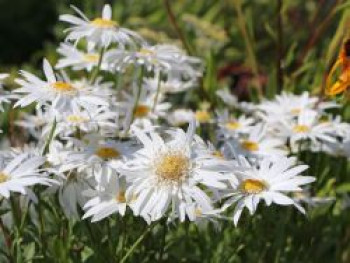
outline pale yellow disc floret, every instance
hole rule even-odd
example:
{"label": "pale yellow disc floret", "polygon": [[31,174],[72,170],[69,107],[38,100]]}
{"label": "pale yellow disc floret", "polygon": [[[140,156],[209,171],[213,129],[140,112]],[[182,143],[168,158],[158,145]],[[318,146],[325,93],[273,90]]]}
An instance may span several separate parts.
{"label": "pale yellow disc floret", "polygon": [[301,111],[301,109],[299,108],[294,108],[290,110],[291,113],[296,115],[300,113]]}
{"label": "pale yellow disc floret", "polygon": [[140,104],[136,106],[134,110],[134,117],[137,118],[142,118],[146,117],[149,113],[151,108],[146,105]]}
{"label": "pale yellow disc floret", "polygon": [[155,173],[157,177],[159,183],[174,184],[179,183],[185,179],[189,171],[190,167],[190,162],[189,158],[182,153],[178,151],[172,151],[174,152],[169,152],[161,155],[157,160],[155,164]]}
{"label": "pale yellow disc floret", "polygon": [[118,26],[118,23],[109,19],[97,18],[95,19],[90,22],[91,24],[92,25],[99,28],[113,28]]}
{"label": "pale yellow disc floret", "polygon": [[8,181],[9,177],[6,173],[2,172],[0,172],[0,183],[4,183],[4,182]]}
{"label": "pale yellow disc floret", "polygon": [[227,122],[225,126],[227,129],[231,130],[235,130],[240,128],[241,126],[242,125],[238,122],[232,121],[228,122]]}
{"label": "pale yellow disc floret", "polygon": [[119,203],[125,203],[126,201],[125,192],[123,191],[119,191],[117,195],[116,194],[116,199],[118,202]]}
{"label": "pale yellow disc floret", "polygon": [[293,131],[296,133],[305,133],[311,130],[310,129],[308,126],[304,125],[297,125],[293,127]]}
{"label": "pale yellow disc floret", "polygon": [[203,111],[196,111],[195,116],[196,120],[201,123],[205,123],[210,121],[211,120],[211,116],[209,112],[207,111],[201,110]]}
{"label": "pale yellow disc floret", "polygon": [[82,123],[88,121],[88,119],[82,116],[76,115],[68,115],[70,116],[66,116],[68,117],[66,118],[68,122],[75,123]]}
{"label": "pale yellow disc floret", "polygon": [[141,48],[138,52],[139,55],[144,56],[152,56],[156,53],[155,52],[149,49],[143,48]]}
{"label": "pale yellow disc floret", "polygon": [[97,54],[85,54],[83,57],[84,61],[86,62],[97,63],[99,59],[99,55]]}
{"label": "pale yellow disc floret", "polygon": [[257,194],[267,189],[267,185],[265,181],[254,179],[245,179],[240,185],[240,190],[245,193],[248,194]]}
{"label": "pale yellow disc floret", "polygon": [[259,144],[253,141],[248,140],[244,140],[241,144],[242,148],[248,151],[255,152],[253,151],[258,151],[259,149]]}
{"label": "pale yellow disc floret", "polygon": [[66,82],[60,81],[58,81],[53,83],[52,82],[51,87],[57,92],[62,93],[73,94],[77,92],[76,88],[71,84]]}
{"label": "pale yellow disc floret", "polygon": [[119,151],[111,147],[101,147],[97,149],[95,153],[96,155],[103,159],[115,159],[120,157],[120,155]]}

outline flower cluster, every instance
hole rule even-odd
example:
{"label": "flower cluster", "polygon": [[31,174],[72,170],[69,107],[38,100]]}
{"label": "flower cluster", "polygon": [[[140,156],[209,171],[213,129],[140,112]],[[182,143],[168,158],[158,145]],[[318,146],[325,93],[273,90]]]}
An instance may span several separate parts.
{"label": "flower cluster", "polygon": [[[285,93],[278,95],[272,100],[263,100],[258,104],[240,102],[226,90],[220,90],[216,93],[224,102],[225,108],[213,112],[209,104],[195,109],[177,108],[172,99],[174,93],[184,93],[199,85],[204,66],[199,58],[189,56],[178,47],[166,44],[151,45],[134,31],[123,27],[112,19],[111,6],[105,5],[101,16],[90,20],[79,10],[74,8],[78,16],[62,15],[60,19],[70,24],[65,41],[57,50],[61,57],[53,67],[45,58],[43,64],[44,79],[22,70],[16,82],[20,87],[13,91],[13,95],[0,95],[0,103],[15,100],[14,107],[20,108],[35,104],[34,114],[23,113],[15,125],[25,128],[32,141],[24,147],[1,152],[0,159],[0,194],[7,199],[13,191],[36,199],[31,187],[38,184],[47,186],[46,195],[58,195],[59,202],[67,217],[79,219],[90,218],[94,223],[115,214],[124,216],[128,213],[141,217],[148,223],[165,218],[168,222],[189,220],[198,223],[230,218],[236,225],[245,206],[252,215],[262,200],[268,206],[273,203],[284,206],[292,205],[305,214],[300,198],[294,196],[306,189],[302,187],[316,180],[315,176],[303,175],[309,167],[296,158],[301,151],[324,152],[328,154],[350,156],[350,125],[342,122],[340,117],[331,115],[328,110],[339,106],[334,103],[323,102],[305,92],[300,95]],[[212,142],[206,141],[204,129],[210,129],[217,135],[212,137]],[[72,71],[79,71],[81,78],[69,77]],[[179,127],[188,125],[187,132]]]}

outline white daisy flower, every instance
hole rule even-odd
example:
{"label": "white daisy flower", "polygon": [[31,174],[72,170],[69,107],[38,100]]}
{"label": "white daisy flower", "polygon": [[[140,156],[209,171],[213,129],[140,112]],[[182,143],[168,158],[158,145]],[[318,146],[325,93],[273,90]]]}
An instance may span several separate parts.
{"label": "white daisy flower", "polygon": [[20,71],[24,79],[17,79],[16,82],[22,87],[13,91],[22,94],[23,97],[16,102],[15,107],[24,107],[35,102],[39,104],[39,106],[50,102],[53,109],[59,112],[65,112],[70,111],[75,108],[76,109],[81,107],[87,110],[91,110],[91,108],[99,106],[108,106],[108,102],[98,94],[92,90],[87,88],[81,89],[73,84],[65,77],[62,79],[58,79],[48,61],[44,58],[43,68],[47,81],[42,80],[30,73],[25,71]]}
{"label": "white daisy flower", "polygon": [[197,125],[204,124],[213,123],[214,119],[213,120],[213,115],[209,109],[205,108],[201,109],[197,109],[194,114],[197,124]]}
{"label": "white daisy flower", "polygon": [[73,134],[77,132],[81,132],[86,133],[93,132],[99,130],[100,134],[108,134],[115,133],[118,129],[119,125],[118,124],[119,120],[117,119],[119,118],[117,113],[112,111],[105,107],[101,107],[94,109],[90,112],[85,110],[73,110],[73,112],[64,113],[57,116],[57,124],[55,134],[59,134],[63,136],[68,136]]}
{"label": "white daisy flower", "polygon": [[84,207],[85,213],[83,219],[90,217],[92,222],[99,221],[111,215],[111,214],[118,213],[122,216],[124,216],[126,210],[127,204],[125,194],[125,184],[124,180],[119,178],[116,174],[105,174],[102,176],[100,176],[101,180],[94,189],[90,189],[84,192],[84,195],[91,199],[85,203]]}
{"label": "white daisy flower", "polygon": [[311,207],[316,207],[333,203],[335,200],[335,198],[333,197],[326,197],[316,196],[312,196],[310,192],[310,189],[306,188],[304,189],[302,189],[302,191],[293,193],[292,198],[298,203],[304,203]]}
{"label": "white daisy flower", "polygon": [[194,112],[192,110],[188,109],[176,109],[167,116],[167,120],[171,126],[181,126],[189,123],[193,120],[194,116]]}
{"label": "white daisy flower", "polygon": [[316,111],[305,110],[297,116],[297,119],[291,120],[280,121],[279,125],[276,125],[275,129],[277,130],[278,134],[282,137],[290,140],[291,147],[294,148],[296,146],[297,142],[304,141],[308,139],[312,142],[317,144],[317,140],[329,142],[335,142],[335,133],[332,125],[329,124],[329,122],[320,122],[320,116]]}
{"label": "white daisy flower", "polygon": [[273,100],[269,101],[267,100],[257,105],[257,109],[263,112],[266,116],[262,115],[262,117],[268,121],[276,121],[281,120],[290,119],[299,115],[304,111],[315,110],[322,112],[326,109],[337,107],[337,104],[328,102],[319,102],[319,98],[315,97],[310,97],[309,93],[305,92],[300,95],[291,94],[291,93],[284,92],[281,94],[276,96]]}
{"label": "white daisy flower", "polygon": [[231,188],[226,196],[230,198],[223,204],[223,209],[227,209],[228,207],[235,206],[233,217],[234,223],[237,225],[239,219],[244,208],[246,206],[251,214],[254,214],[260,201],[264,200],[267,206],[271,205],[273,203],[281,205],[294,205],[297,209],[303,213],[305,213],[304,209],[294,200],[291,197],[287,196],[287,193],[299,192],[303,189],[300,186],[308,184],[316,180],[314,177],[299,175],[309,167],[306,165],[295,165],[295,158],[278,157],[274,161],[267,157],[254,166],[250,165],[246,159],[240,158],[241,163],[239,167],[233,167],[235,177],[231,175],[230,180]]}
{"label": "white daisy flower", "polygon": [[[59,59],[55,68],[60,69],[68,67],[72,67],[73,70],[82,70],[84,69],[90,72],[94,67],[98,65],[100,55],[96,51],[84,52],[78,50],[75,46],[68,44],[63,43],[57,50],[59,54],[64,57]],[[102,57],[102,59],[100,70],[106,70],[107,66]]]}
{"label": "white daisy flower", "polygon": [[153,46],[145,45],[141,46],[139,50],[135,51],[130,51],[117,49],[110,51],[106,54],[108,62],[112,65],[111,67],[119,71],[123,70],[126,66],[138,64],[136,65],[144,66],[147,71],[151,71],[167,73],[171,71],[176,71],[191,77],[200,75],[201,70],[196,70],[194,69],[199,66],[196,65],[202,65],[200,59],[188,56],[184,54],[184,52],[175,46],[171,45],[160,44]]}
{"label": "white daisy flower", "polygon": [[1,73],[0,76],[0,83],[2,83],[2,81],[6,79],[9,75],[10,74],[5,73]]}
{"label": "white daisy flower", "polygon": [[50,188],[45,193],[58,193],[58,197],[59,203],[64,213],[67,218],[78,219],[80,218],[79,208],[83,207],[87,200],[87,199],[83,194],[83,192],[90,188],[94,182],[94,178],[90,176],[83,172],[69,171],[65,173],[62,173],[54,169],[50,169],[50,173],[55,174],[55,177],[59,183],[58,185]]}
{"label": "white daisy flower", "polygon": [[251,128],[249,132],[245,135],[240,136],[237,138],[235,138],[228,142],[233,148],[236,152],[237,155],[243,155],[247,157],[254,158],[259,158],[267,156],[272,158],[276,156],[287,155],[288,153],[287,149],[285,145],[285,141],[275,136],[273,136],[268,133],[266,125],[260,123]]}
{"label": "white daisy flower", "polygon": [[211,188],[224,188],[225,184],[220,181],[224,179],[219,170],[212,168],[220,162],[208,154],[207,151],[203,151],[202,145],[198,146],[193,138],[195,127],[193,120],[186,134],[181,128],[169,133],[173,136],[167,142],[156,133],[151,131],[149,135],[135,128],[134,132],[136,136],[142,143],[144,147],[134,154],[134,158],[126,162],[121,172],[125,177],[130,186],[126,190],[126,200],[133,200],[133,211],[135,215],[142,215],[148,222],[157,220],[169,213],[170,219],[177,215],[182,223],[187,218],[194,218],[187,208],[195,206],[206,211],[212,209],[212,201],[205,191],[205,186]]}
{"label": "white daisy flower", "polygon": [[[101,168],[103,171],[113,170],[115,174],[123,164],[123,161],[133,153],[135,149],[132,144],[132,142],[125,142],[109,140],[98,139],[96,138],[90,141],[86,144],[83,137],[82,141],[75,140],[75,144],[79,147],[79,150],[73,150],[67,153],[67,162],[60,167],[62,171],[72,170],[72,169],[76,168],[80,171],[91,171],[95,177],[99,176]],[[97,182],[100,179],[96,178]]]}
{"label": "white daisy flower", "polygon": [[242,115],[237,118],[230,116],[228,110],[225,110],[225,111],[217,113],[217,123],[219,127],[218,136],[223,139],[232,138],[238,137],[240,135],[249,133],[249,132],[253,127],[254,122],[255,124],[255,120],[249,117]]}
{"label": "white daisy flower", "polygon": [[67,14],[60,16],[60,20],[72,24],[71,28],[67,29],[68,33],[66,40],[72,40],[76,42],[83,38],[85,38],[90,42],[102,47],[107,47],[113,43],[117,43],[119,48],[125,48],[125,46],[135,46],[136,42],[143,43],[144,41],[137,33],[128,29],[119,26],[117,22],[112,20],[112,10],[110,5],[105,5],[102,12],[102,17],[100,17],[90,20],[78,9],[74,6],[73,8],[77,13],[80,17],[75,16]]}
{"label": "white daisy flower", "polygon": [[[168,75],[166,81],[161,80],[159,84],[160,86],[160,92],[165,93],[170,93],[172,94],[182,92],[188,90],[192,88],[196,85],[196,82],[194,78],[190,78],[189,80],[182,80],[181,76],[175,76],[173,72],[171,71]],[[153,78],[148,78],[144,79],[144,83],[145,87],[146,88],[152,91],[156,92],[158,88],[158,84],[159,78],[157,73]]]}
{"label": "white daisy flower", "polygon": [[[123,112],[125,117],[123,126],[125,131],[132,123],[132,126],[142,127],[146,127],[151,126],[154,121],[161,117],[165,118],[168,110],[171,106],[171,104],[163,101],[163,96],[160,95],[158,98],[158,102],[154,109],[155,98],[155,94],[145,89],[142,89],[139,97],[137,97],[137,87],[133,85],[133,95],[123,92],[124,100],[117,103],[122,113]],[[137,100],[137,106],[135,104]]]}
{"label": "white daisy flower", "polygon": [[219,89],[216,91],[216,95],[228,106],[236,108],[239,108],[238,98],[236,96],[232,95],[230,91],[226,88],[227,89]]}
{"label": "white daisy flower", "polygon": [[44,185],[50,185],[53,181],[45,176],[40,170],[40,166],[44,164],[46,158],[38,156],[33,156],[27,153],[24,153],[14,156],[10,161],[4,158],[0,154],[0,195],[6,198],[10,198],[10,192],[16,192],[20,193],[24,195],[27,193],[27,187],[32,186],[39,184]]}
{"label": "white daisy flower", "polygon": [[15,120],[15,124],[26,129],[29,133],[29,134],[37,139],[42,138],[43,134],[49,132],[51,128],[51,124],[54,118],[54,114],[50,111],[49,110],[45,110],[45,107],[36,107],[35,112],[35,114],[30,114],[25,112],[21,112],[20,115],[20,119],[16,121]]}
{"label": "white daisy flower", "polygon": [[85,190],[89,189],[91,185],[95,182],[94,178],[83,172],[77,172],[76,170],[62,171],[61,166],[69,162],[69,154],[72,149],[71,148],[72,145],[67,144],[65,145],[57,141],[53,141],[50,145],[49,153],[47,155],[47,159],[51,166],[51,168],[49,168],[49,172],[55,176],[55,178],[58,182],[58,184],[52,187],[48,188],[45,192],[49,194],[58,193],[58,199],[62,209],[67,218],[80,219],[79,207],[83,207],[87,200],[87,198],[82,194]]}
{"label": "white daisy flower", "polygon": [[3,89],[2,84],[3,80],[7,78],[10,75],[6,74],[0,74],[0,112],[4,111],[3,104],[7,104],[10,103],[11,99],[17,98],[14,95],[10,94],[4,90]]}
{"label": "white daisy flower", "polygon": [[[212,206],[210,209],[204,210],[203,208],[199,207],[198,207],[194,204],[187,206],[186,209],[187,215],[190,221],[194,223],[199,227],[204,229],[208,224],[209,223],[213,223],[216,229],[220,227],[219,223],[219,219],[223,216],[220,215],[221,211],[222,210],[216,209],[215,210]],[[175,213],[173,217],[168,219],[168,222],[174,222],[177,218],[178,220],[178,215]]]}

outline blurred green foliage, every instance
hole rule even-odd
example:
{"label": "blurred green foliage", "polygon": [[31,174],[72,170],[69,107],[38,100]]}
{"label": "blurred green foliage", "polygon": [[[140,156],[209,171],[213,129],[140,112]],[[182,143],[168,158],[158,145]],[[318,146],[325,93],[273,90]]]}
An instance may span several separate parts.
{"label": "blurred green foliage", "polygon": [[[57,14],[72,12],[68,5],[74,4],[91,17],[98,15],[104,3],[112,3],[114,18],[123,26],[137,31],[151,42],[176,43],[193,55],[202,57],[207,65],[201,92],[189,92],[182,101],[196,107],[205,101],[218,106],[214,93],[218,88],[226,86],[243,99],[258,95],[258,88],[266,97],[272,97],[280,89],[298,92],[308,90],[315,94],[321,94],[327,72],[338,54],[342,41],[349,36],[350,22],[350,2],[337,0],[283,0],[281,9],[278,8],[278,0],[186,0],[168,1],[176,20],[175,24],[170,18],[164,0],[121,0],[113,1],[91,0],[51,0],[16,0],[16,5],[11,1],[1,0],[0,5],[0,54],[1,68],[16,71],[20,64],[35,66],[46,56],[53,62],[57,59],[56,49],[58,41],[64,40],[64,23],[57,24]],[[225,222],[220,230],[215,230],[211,227],[201,230],[192,225],[173,226],[167,231],[164,262],[345,262],[350,262],[350,209],[344,210],[343,195],[350,192],[349,164],[345,159],[305,153],[303,159],[313,167],[309,174],[318,177],[315,195],[336,197],[338,201],[324,207],[309,210],[308,218],[298,214],[292,208],[260,209],[256,216],[243,218],[236,229],[231,222]],[[93,234],[98,241],[90,246],[80,246],[79,239],[87,231],[63,221],[60,212],[54,211],[46,216],[53,226],[62,225],[59,229],[66,228],[65,233],[53,233],[53,237],[61,236],[61,238],[48,238],[48,248],[57,258],[57,262],[109,262],[104,256],[114,249],[103,245],[120,233],[120,226],[112,226],[113,232],[106,235],[109,222],[104,220]],[[147,236],[144,248],[150,251],[136,250],[130,262],[148,262],[157,261],[164,229],[159,224],[152,234]],[[136,228],[128,230],[127,246],[131,246],[143,230]],[[27,261],[38,262],[31,257],[36,248],[32,243],[23,248],[29,256]],[[345,106],[337,113],[342,113],[345,119],[349,120],[349,107]],[[278,15],[282,31],[278,31]],[[181,41],[181,33],[185,41]],[[134,222],[128,222],[129,227]],[[140,223],[134,226],[144,226]]]}

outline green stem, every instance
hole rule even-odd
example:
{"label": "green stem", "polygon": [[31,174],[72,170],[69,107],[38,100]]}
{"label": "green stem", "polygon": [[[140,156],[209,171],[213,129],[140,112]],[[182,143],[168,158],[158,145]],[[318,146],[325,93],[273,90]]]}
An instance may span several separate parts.
{"label": "green stem", "polygon": [[42,205],[42,201],[40,196],[40,192],[38,190],[38,203],[37,208],[38,208],[39,226],[39,236],[41,243],[41,252],[46,260],[47,260],[46,252],[47,250],[46,245],[45,234],[44,236],[45,231],[45,227],[43,214]]}
{"label": "green stem", "polygon": [[139,102],[141,94],[142,88],[143,79],[145,68],[144,66],[141,66],[139,74],[138,83],[137,92],[135,100],[132,111],[132,116],[127,128],[125,132],[125,136],[127,135],[130,129],[130,127],[133,122],[135,118],[135,112]]}
{"label": "green stem", "polygon": [[122,236],[121,253],[121,257],[124,253],[126,241],[126,218],[123,217],[122,220],[123,230],[121,231],[123,231]]}
{"label": "green stem", "polygon": [[5,244],[7,248],[8,252],[9,253],[6,253],[7,256],[11,263],[12,261],[13,263],[13,259],[11,254],[12,240],[11,236],[9,232],[6,228],[0,216],[0,228],[3,233],[4,237]]}
{"label": "green stem", "polygon": [[232,2],[236,11],[238,18],[238,25],[242,34],[245,45],[247,52],[248,60],[253,72],[254,78],[255,76],[254,86],[256,87],[258,94],[260,100],[261,100],[263,96],[262,89],[259,79],[259,75],[257,61],[254,53],[253,44],[248,32],[246,28],[246,24],[245,21],[247,21],[243,13],[241,0],[233,0]]}
{"label": "green stem", "polygon": [[178,24],[175,16],[171,7],[169,0],[163,0],[164,5],[167,13],[168,18],[170,22],[174,28],[185,49],[186,49],[189,55],[193,54],[192,48],[191,47],[187,41],[183,33]]}
{"label": "green stem", "polygon": [[150,226],[146,228],[146,229],[142,234],[136,241],[132,246],[127,252],[125,256],[121,259],[120,263],[122,263],[126,262],[127,259],[132,253],[136,248],[142,241],[144,239],[154,226],[156,224],[154,224]]}
{"label": "green stem", "polygon": [[92,72],[90,79],[90,84],[93,84],[95,81],[100,71],[103,58],[105,52],[105,48],[103,47],[100,49],[98,62],[97,67],[96,66]]}
{"label": "green stem", "polygon": [[43,156],[47,154],[49,151],[49,147],[51,143],[52,139],[53,140],[56,127],[57,123],[56,118],[54,118],[54,121],[53,121],[49,136],[44,148],[43,152]]}
{"label": "green stem", "polygon": [[163,223],[162,221],[163,225],[163,233],[161,247],[160,249],[159,260],[161,263],[163,260],[163,256],[165,249],[166,241],[167,229],[167,225],[165,220]]}
{"label": "green stem", "polygon": [[17,203],[14,196],[11,195],[10,198],[11,209],[13,217],[14,222],[17,229],[17,231],[20,227],[20,221],[19,206],[18,208]]}
{"label": "green stem", "polygon": [[283,6],[282,0],[277,0],[277,55],[276,68],[277,66],[276,74],[276,78],[278,86],[277,88],[279,92],[280,93],[283,89],[283,70],[282,66],[283,54],[283,28],[282,11],[283,9],[282,4]]}
{"label": "green stem", "polygon": [[161,84],[161,72],[159,72],[158,75],[157,89],[156,94],[154,100],[152,111],[153,112],[155,112],[156,106],[157,105],[160,92]]}

